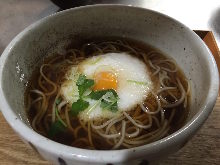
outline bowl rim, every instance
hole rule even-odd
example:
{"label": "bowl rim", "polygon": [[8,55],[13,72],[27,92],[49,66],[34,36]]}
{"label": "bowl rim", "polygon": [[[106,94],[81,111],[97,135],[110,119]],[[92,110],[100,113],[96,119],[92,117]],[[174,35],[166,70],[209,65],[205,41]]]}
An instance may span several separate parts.
{"label": "bowl rim", "polygon": [[[186,26],[173,18],[159,12],[152,10],[139,7],[129,6],[125,5],[107,4],[101,4],[99,5],[91,5],[78,7],[62,11],[51,15],[37,21],[26,28],[21,32],[11,41],[2,54],[0,58],[0,106],[4,117],[13,129],[17,133],[26,140],[36,146],[41,150],[43,150],[55,155],[69,159],[74,159],[78,161],[93,162],[98,163],[109,162],[120,162],[125,161],[125,157],[129,155],[129,159],[126,159],[126,161],[130,159],[137,158],[143,156],[152,149],[152,147],[158,151],[158,150],[176,143],[182,139],[186,138],[195,133],[195,132],[204,122],[213,109],[215,102],[217,98],[219,85],[219,78],[217,66],[213,56],[210,51],[200,38]],[[207,52],[206,59],[209,66],[210,72],[210,86],[207,97],[201,106],[201,109],[195,114],[191,120],[187,122],[184,126],[172,134],[152,143],[129,149],[115,150],[106,151],[104,150],[94,150],[82,149],[68,146],[58,143],[47,138],[39,134],[22,122],[14,112],[12,108],[6,99],[4,91],[2,87],[4,65],[11,51],[20,40],[31,30],[48,21],[52,18],[61,15],[65,15],[66,13],[73,12],[76,10],[85,10],[88,8],[104,8],[102,7],[109,8],[107,7],[122,8],[131,8],[137,10],[143,10],[143,12],[148,12],[153,13],[171,20],[179,24],[187,30],[197,40],[198,44],[204,47]]]}

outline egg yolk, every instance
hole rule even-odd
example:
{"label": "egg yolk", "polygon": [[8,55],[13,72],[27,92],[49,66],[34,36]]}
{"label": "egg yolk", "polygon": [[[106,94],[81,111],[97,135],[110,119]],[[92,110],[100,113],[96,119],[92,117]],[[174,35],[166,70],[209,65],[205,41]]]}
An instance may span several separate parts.
{"label": "egg yolk", "polygon": [[94,88],[92,89],[97,90],[101,90],[112,89],[116,90],[117,88],[117,82],[116,75],[111,72],[100,72],[96,74],[95,74],[94,78],[95,82]]}

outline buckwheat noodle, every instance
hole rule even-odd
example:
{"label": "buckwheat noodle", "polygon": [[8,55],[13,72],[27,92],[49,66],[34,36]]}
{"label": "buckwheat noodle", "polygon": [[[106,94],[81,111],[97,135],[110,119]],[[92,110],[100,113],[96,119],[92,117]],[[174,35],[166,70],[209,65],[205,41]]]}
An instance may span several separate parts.
{"label": "buckwheat noodle", "polygon": [[[164,56],[158,51],[144,51],[131,45],[127,41],[115,40],[117,41],[102,42],[85,44],[79,49],[68,49],[66,55],[58,55],[46,61],[40,66],[37,81],[31,85],[28,91],[27,100],[30,100],[28,106],[28,113],[33,113],[31,120],[31,124],[34,130],[46,136],[50,125],[57,119],[56,110],[57,110],[68,129],[68,136],[72,139],[68,141],[68,145],[76,147],[91,149],[117,149],[130,148],[150,143],[166,136],[174,131],[172,124],[176,122],[177,113],[186,114],[179,111],[187,111],[190,88],[189,82],[181,74],[176,62],[171,59]],[[145,101],[131,111],[123,112],[119,115],[110,119],[97,120],[86,122],[80,120],[76,117],[69,116],[70,106],[62,97],[59,90],[62,82],[64,82],[64,76],[69,67],[76,65],[88,57],[110,52],[126,52],[139,58],[145,62],[151,72],[151,76],[157,87],[150,93]],[[184,120],[184,116],[177,119],[181,121],[180,122]],[[60,101],[57,105],[56,100],[59,99]],[[61,143],[66,143],[65,140]]]}

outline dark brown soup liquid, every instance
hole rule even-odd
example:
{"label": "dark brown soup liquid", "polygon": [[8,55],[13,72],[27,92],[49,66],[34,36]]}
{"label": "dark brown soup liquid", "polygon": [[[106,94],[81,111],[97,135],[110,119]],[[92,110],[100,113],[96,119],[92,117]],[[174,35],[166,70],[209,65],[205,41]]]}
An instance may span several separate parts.
{"label": "dark brown soup liquid", "polygon": [[[40,134],[60,143],[71,146],[88,149],[108,150],[113,149],[125,149],[147,144],[160,139],[171,134],[182,127],[186,119],[189,112],[190,89],[188,81],[181,70],[176,64],[174,60],[165,55],[158,50],[144,43],[129,39],[113,38],[108,39],[97,39],[86,41],[76,44],[72,44],[67,47],[65,54],[56,54],[46,57],[40,66],[36,68],[31,77],[29,85],[26,90],[25,97],[28,116],[33,129]],[[133,119],[129,119],[123,112],[117,119],[110,122],[104,126],[110,119],[103,119],[98,121],[84,122],[76,116],[70,114],[72,104],[66,103],[61,106],[64,100],[63,96],[59,94],[61,86],[67,79],[65,75],[72,66],[76,66],[84,60],[92,56],[102,55],[108,53],[121,53],[124,52],[137,58],[145,63],[150,75],[154,88],[148,95],[142,107],[140,105],[125,113]]]}

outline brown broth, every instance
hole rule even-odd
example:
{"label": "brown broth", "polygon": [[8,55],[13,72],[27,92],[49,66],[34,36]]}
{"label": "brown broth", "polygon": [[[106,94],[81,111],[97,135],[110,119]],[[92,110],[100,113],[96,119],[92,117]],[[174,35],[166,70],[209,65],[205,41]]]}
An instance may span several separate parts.
{"label": "brown broth", "polygon": [[[78,138],[74,138],[73,133],[68,129],[66,131],[58,133],[55,137],[52,138],[47,135],[48,129],[44,121],[50,126],[51,120],[45,120],[46,116],[52,112],[52,106],[56,95],[53,95],[48,98],[48,106],[47,111],[44,115],[41,121],[37,126],[37,131],[41,134],[53,140],[63,144],[82,148],[93,149],[88,143],[83,141],[75,142],[80,138],[88,138],[88,133],[82,127],[78,132]],[[43,60],[43,64],[53,63],[49,65],[57,66],[57,69],[45,69],[44,72],[48,77],[51,80],[60,86],[64,80],[65,72],[69,67],[68,65],[64,65],[62,69],[58,69],[61,68],[62,62],[67,59],[70,59],[70,53],[63,55],[59,54],[47,57]],[[69,45],[66,49],[84,49],[83,46],[86,43],[101,43],[107,41],[115,41],[119,39],[127,43],[137,50],[144,52],[156,51],[161,53],[160,51],[146,44],[141,42],[128,39],[114,38],[109,39],[95,39],[92,41],[84,41],[76,46],[77,45]],[[44,92],[48,92],[52,90],[52,86],[47,83],[43,84],[46,90],[42,89],[39,85],[38,81],[40,76],[39,69],[40,67],[36,68],[31,77],[29,85],[25,93],[25,97],[27,108],[28,106],[28,99],[30,96],[33,100],[38,98],[37,94],[30,93],[30,89],[38,89]],[[172,121],[170,124],[170,128],[168,134],[170,134],[181,128],[184,124],[189,113],[188,106],[185,109],[182,102],[176,109],[176,111]],[[93,142],[95,146],[95,149],[102,149],[106,150],[111,148],[112,146],[108,144],[106,140],[94,133]],[[183,73],[179,67],[177,73],[168,73],[174,80],[177,76],[179,78],[185,90],[187,89],[187,84]],[[32,106],[27,112],[30,122],[32,123],[34,118],[37,114],[36,106]],[[78,118],[70,116],[70,122],[74,130],[80,125]],[[94,54],[93,48],[88,46],[84,51],[84,56],[89,57]],[[141,136],[148,132],[156,130],[157,124],[153,121],[152,128],[142,131]],[[154,99],[149,95],[145,101],[149,103],[154,107],[156,107]],[[168,119],[171,114],[171,110],[168,108],[164,108],[165,119]],[[157,77],[151,76],[151,78],[154,83],[155,88],[159,85]],[[122,47],[124,46],[119,47],[121,52],[126,52],[129,50]],[[173,98],[166,97],[167,102],[173,102]],[[153,74],[153,69],[146,64],[149,71]],[[59,115],[65,120],[65,114],[63,113]],[[170,59],[165,55],[160,55],[165,59]],[[154,116],[160,119],[160,113]],[[123,149],[127,147],[122,146],[118,149]],[[189,104],[190,99],[188,95],[187,99]],[[141,60],[143,60],[140,56],[136,56]],[[180,96],[180,92],[175,95]]]}

